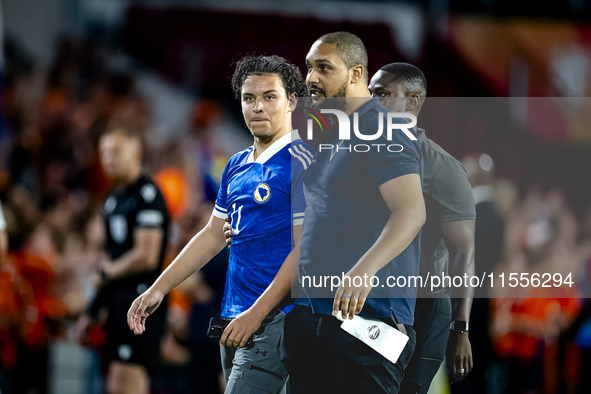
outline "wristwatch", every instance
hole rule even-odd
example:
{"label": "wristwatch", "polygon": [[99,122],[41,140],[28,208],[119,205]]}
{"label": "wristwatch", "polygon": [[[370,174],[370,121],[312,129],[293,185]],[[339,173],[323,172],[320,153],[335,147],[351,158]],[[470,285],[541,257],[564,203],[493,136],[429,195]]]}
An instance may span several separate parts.
{"label": "wristwatch", "polygon": [[450,325],[450,331],[454,331],[459,333],[468,332],[468,322],[459,320],[455,320],[457,321],[453,321]]}

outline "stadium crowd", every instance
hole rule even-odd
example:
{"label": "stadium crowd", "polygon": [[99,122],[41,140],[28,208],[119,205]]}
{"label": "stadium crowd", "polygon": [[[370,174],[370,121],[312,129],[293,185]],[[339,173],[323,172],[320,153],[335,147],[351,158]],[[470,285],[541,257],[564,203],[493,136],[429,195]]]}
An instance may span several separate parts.
{"label": "stadium crowd", "polygon": [[[81,340],[99,350],[105,339],[100,328],[91,330],[88,339],[76,334],[76,319],[87,307],[99,284],[98,265],[103,258],[104,228],[100,209],[112,184],[102,169],[97,154],[98,139],[110,121],[123,121],[135,125],[143,130],[147,144],[144,165],[165,195],[168,209],[174,219],[173,236],[167,248],[173,256],[203,225],[213,206],[205,197],[216,174],[199,171],[199,165],[209,165],[224,150],[213,145],[208,131],[219,113],[218,103],[205,101],[196,104],[192,134],[184,140],[152,149],[148,148],[150,136],[149,114],[144,98],[135,91],[133,77],[128,73],[110,71],[108,54],[101,45],[65,39],[59,43],[54,64],[47,71],[32,63],[16,49],[8,47],[5,77],[5,121],[10,134],[0,188],[9,241],[9,252],[2,259],[0,282],[0,298],[2,369],[1,375],[3,392],[47,392],[49,346],[58,339]],[[190,347],[214,345],[203,341],[200,335],[189,335],[189,325],[197,325],[197,332],[204,332],[208,320],[188,319],[194,304],[219,307],[225,271],[223,263],[215,265],[207,272],[194,277],[170,297],[169,330],[162,347],[163,356],[173,367],[187,365],[191,359]],[[193,155],[201,158],[200,163],[186,159]]]}

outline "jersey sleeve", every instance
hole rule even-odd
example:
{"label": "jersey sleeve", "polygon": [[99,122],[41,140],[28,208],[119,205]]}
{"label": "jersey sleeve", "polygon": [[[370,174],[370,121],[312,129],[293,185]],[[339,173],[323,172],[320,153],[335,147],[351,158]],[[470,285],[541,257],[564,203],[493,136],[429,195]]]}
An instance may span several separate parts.
{"label": "jersey sleeve", "polygon": [[215,203],[214,209],[212,214],[216,217],[224,220],[227,216],[227,203],[228,173],[231,166],[232,160],[230,160],[224,169],[222,176],[218,193]]}
{"label": "jersey sleeve", "polygon": [[299,226],[303,225],[306,205],[303,189],[304,178],[307,167],[312,162],[313,154],[310,148],[305,144],[293,144],[290,151],[292,158],[291,198],[293,226]]}
{"label": "jersey sleeve", "polygon": [[441,207],[441,219],[442,223],[466,220],[476,220],[475,203],[468,174],[462,164],[456,160],[451,159],[445,161],[434,177],[432,191],[432,197],[438,202]]}
{"label": "jersey sleeve", "polygon": [[[378,144],[377,148],[373,146],[369,153],[369,171],[373,181],[378,187],[387,182],[398,177],[409,174],[421,174],[421,164],[422,150],[419,142],[410,140],[401,130],[395,129],[392,133],[392,141],[388,140],[383,136],[371,145]],[[398,118],[394,118],[393,123],[407,123],[404,119]],[[375,127],[377,130],[377,121]]]}
{"label": "jersey sleeve", "polygon": [[139,202],[136,217],[136,228],[149,228],[166,230],[165,227],[167,224],[168,212],[164,198],[155,185],[151,183],[147,183],[139,189]]}

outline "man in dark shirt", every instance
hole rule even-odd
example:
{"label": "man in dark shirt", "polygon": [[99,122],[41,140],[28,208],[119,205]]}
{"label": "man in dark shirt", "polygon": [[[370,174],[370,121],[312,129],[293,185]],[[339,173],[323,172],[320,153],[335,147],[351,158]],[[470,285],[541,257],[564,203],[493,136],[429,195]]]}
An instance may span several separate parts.
{"label": "man in dark shirt", "polygon": [[101,162],[107,174],[115,179],[117,185],[105,202],[103,209],[106,234],[106,259],[101,266],[103,281],[101,288],[90,309],[90,316],[96,316],[101,309],[107,310],[105,359],[108,363],[107,378],[107,393],[147,394],[150,390],[150,370],[158,366],[160,359],[160,340],[165,329],[166,307],[158,309],[148,324],[147,336],[136,336],[127,326],[127,311],[129,306],[138,295],[143,293],[161,272],[168,238],[169,216],[163,196],[152,180],[141,171],[142,153],[141,134],[130,125],[113,125],[99,140],[99,151]]}
{"label": "man in dark shirt", "polygon": [[[308,69],[307,84],[314,101],[328,105],[332,97],[348,98],[338,100],[342,114],[353,125],[357,119],[358,128],[351,127],[351,140],[340,140],[340,127],[333,125],[325,133],[307,170],[304,182],[304,191],[307,205],[303,227],[299,273],[303,292],[285,321],[282,357],[290,375],[291,393],[396,393],[414,347],[413,317],[416,288],[408,286],[392,287],[385,285],[387,277],[417,275],[419,266],[419,231],[425,220],[425,208],[421,192],[421,149],[415,135],[409,133],[411,138],[400,130],[395,130],[389,140],[383,135],[370,143],[381,145],[362,153],[348,147],[370,144],[357,134],[374,135],[379,128],[380,117],[390,112],[371,97],[367,87],[367,53],[361,40],[350,33],[340,32],[324,35],[313,44],[306,58]],[[396,363],[391,362],[365,344],[340,328],[341,322],[333,316],[333,311],[351,319],[356,315],[383,319],[409,335],[410,339]],[[384,287],[372,288],[368,285],[342,284],[336,293],[306,285],[301,279],[305,276],[319,278],[329,275],[338,276],[361,277],[377,276]],[[404,119],[392,119],[397,123],[406,124]],[[398,146],[404,149],[385,149],[389,146]]]}
{"label": "man in dark shirt", "polygon": [[[428,218],[422,229],[420,274],[424,279],[428,275],[441,277],[442,273],[461,276],[474,274],[474,250],[475,206],[468,175],[462,164],[426,136],[425,131],[418,128],[418,137],[423,150],[423,190]],[[452,291],[453,303],[450,302],[445,286],[431,291],[425,288],[419,288],[415,311],[416,349],[403,379],[400,392],[408,394],[427,393],[431,382],[447,352],[448,368],[452,382],[461,379],[472,369],[471,349],[467,334],[472,294],[470,289]],[[419,68],[406,63],[393,63],[381,68],[372,78],[369,88],[374,97],[379,97],[383,105],[396,112],[408,112],[418,116],[426,96],[426,80]]]}

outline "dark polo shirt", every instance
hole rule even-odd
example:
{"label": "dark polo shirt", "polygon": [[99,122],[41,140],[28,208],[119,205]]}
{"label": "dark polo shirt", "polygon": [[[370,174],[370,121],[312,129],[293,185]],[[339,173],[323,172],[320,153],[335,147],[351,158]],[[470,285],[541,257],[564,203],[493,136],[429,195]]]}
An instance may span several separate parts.
{"label": "dark polo shirt", "polygon": [[[340,150],[316,150],[314,159],[306,171],[304,183],[304,192],[307,204],[300,250],[301,254],[298,270],[300,279],[304,276],[340,276],[350,270],[378,239],[391,214],[378,188],[386,182],[407,174],[422,174],[420,142],[410,140],[401,130],[395,130],[391,141],[386,139],[386,112],[392,112],[380,105],[378,99],[371,99],[357,110],[360,134],[373,136],[379,128],[379,115],[384,114],[384,131],[380,140],[370,141],[358,139],[353,131],[353,114],[349,117],[351,125],[351,141],[339,141],[338,126],[325,136],[322,143],[340,146]],[[400,323],[413,325],[417,287],[388,287],[385,282],[388,276],[404,276],[417,275],[419,270],[420,232],[407,248],[377,273],[381,285],[372,289],[360,315],[371,317],[391,317],[392,311]],[[296,304],[312,307],[313,313],[331,315],[334,293],[330,288],[309,286],[303,288],[303,292]],[[367,152],[349,152],[343,148],[357,144],[382,144],[379,152],[375,147]],[[400,153],[395,149],[389,152],[386,147],[395,144],[402,145],[403,149]],[[393,119],[397,123],[406,123],[405,119]]]}

